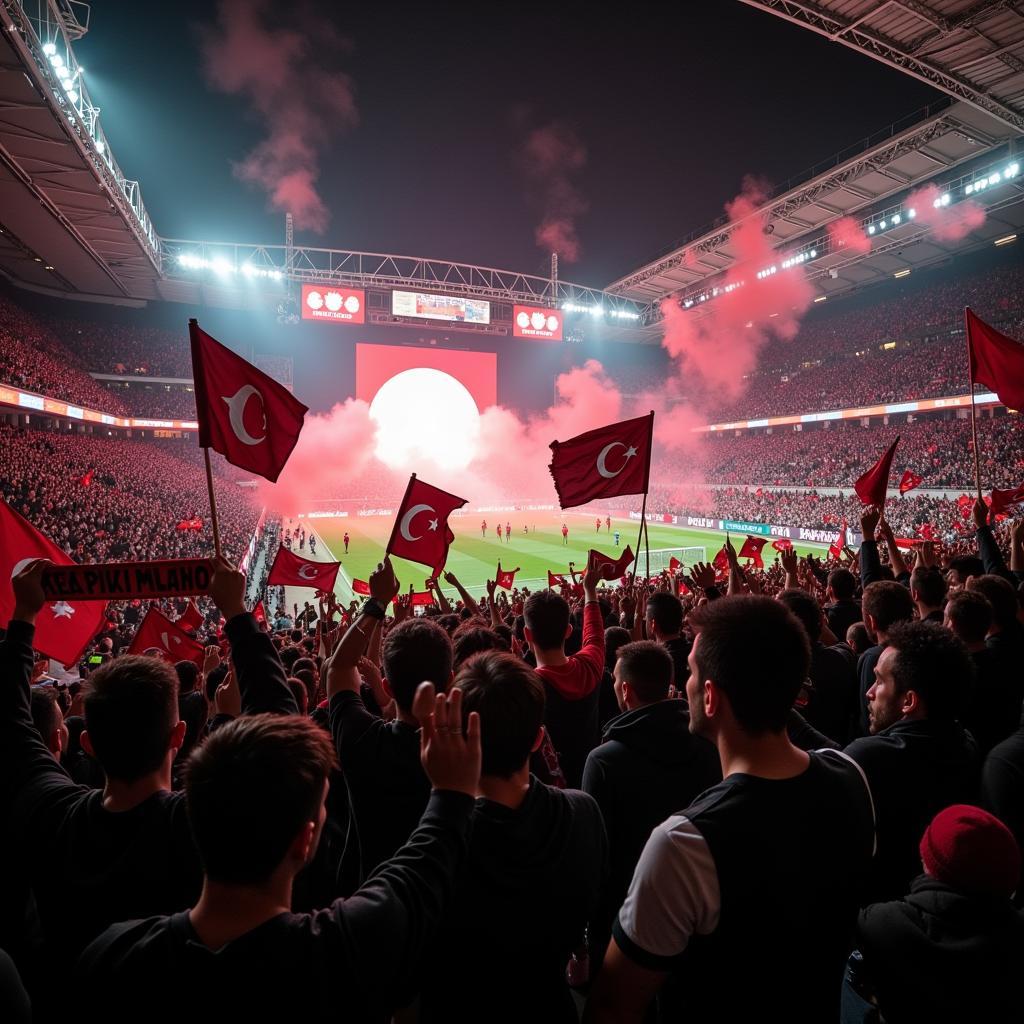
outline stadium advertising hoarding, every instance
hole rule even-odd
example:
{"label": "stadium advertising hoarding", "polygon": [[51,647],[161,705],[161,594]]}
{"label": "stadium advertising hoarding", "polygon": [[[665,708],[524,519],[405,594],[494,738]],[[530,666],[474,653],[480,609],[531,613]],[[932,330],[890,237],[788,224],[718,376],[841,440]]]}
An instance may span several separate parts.
{"label": "stadium advertising hoarding", "polygon": [[531,306],[515,305],[513,312],[513,337],[523,339],[545,341],[563,341],[563,316],[560,311]]}
{"label": "stadium advertising hoarding", "polygon": [[[815,529],[791,525],[762,524],[691,516],[679,516],[678,520],[680,524],[688,527],[734,533],[740,533],[821,544],[832,544],[837,539],[839,531],[830,529]],[[861,535],[850,527],[847,532],[848,543],[855,548],[861,544]],[[639,513],[634,513],[635,518],[639,518]]]}
{"label": "stadium advertising hoarding", "polygon": [[364,324],[365,292],[361,289],[351,289],[328,284],[304,284],[302,288],[301,314],[303,319],[356,324]]}
{"label": "stadium advertising hoarding", "polygon": [[392,315],[415,318],[481,324],[490,324],[490,305],[488,301],[436,294],[394,290],[392,294]]}
{"label": "stadium advertising hoarding", "polygon": [[723,531],[749,534],[754,535],[771,536],[771,528],[766,524],[760,524],[738,521],[722,520],[718,528]]}

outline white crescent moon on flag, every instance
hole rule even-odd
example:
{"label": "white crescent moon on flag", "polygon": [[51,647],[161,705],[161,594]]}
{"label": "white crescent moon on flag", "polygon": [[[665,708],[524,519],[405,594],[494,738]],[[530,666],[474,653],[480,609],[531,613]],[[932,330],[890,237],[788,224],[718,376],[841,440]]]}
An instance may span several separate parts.
{"label": "white crescent moon on flag", "polygon": [[616,447],[626,448],[627,446],[621,442],[612,442],[604,447],[599,454],[596,461],[597,470],[600,475],[607,479],[611,479],[621,473],[628,461],[628,457],[616,472],[611,472],[607,469],[605,461],[609,453]]}
{"label": "white crescent moon on flag", "polygon": [[[167,632],[161,632],[161,640],[165,649],[169,651],[171,650],[169,638]],[[172,638],[179,646],[181,643],[181,638],[176,636]]]}
{"label": "white crescent moon on flag", "polygon": [[[230,398],[222,396],[222,400],[229,406],[229,420],[233,431],[240,441],[248,445],[254,445],[262,443],[266,437],[266,433],[259,437],[255,437],[249,434],[244,426],[243,417],[247,403],[252,396],[257,396],[263,407],[263,396],[254,386],[246,384],[237,391],[235,395]],[[264,430],[266,425],[266,419],[264,414]]]}
{"label": "white crescent moon on flag", "polygon": [[420,539],[421,535],[413,536],[410,532],[411,521],[420,511],[429,511],[436,514],[435,510],[430,506],[426,504],[416,504],[410,508],[402,518],[399,527],[401,535],[404,539],[411,542]]}
{"label": "white crescent moon on flag", "polygon": [[[319,574],[313,565],[307,563],[300,567],[297,574],[304,579],[309,580],[315,580]],[[307,574],[307,570],[311,570],[310,574]]]}
{"label": "white crescent moon on flag", "polygon": [[12,581],[27,565],[36,560],[34,559],[40,556],[35,556],[18,561],[13,567],[11,574]]}

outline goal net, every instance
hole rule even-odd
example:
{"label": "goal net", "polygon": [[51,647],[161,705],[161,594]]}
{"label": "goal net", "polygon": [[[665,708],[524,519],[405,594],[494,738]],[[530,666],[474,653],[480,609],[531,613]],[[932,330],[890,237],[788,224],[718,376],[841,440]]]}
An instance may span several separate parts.
{"label": "goal net", "polygon": [[[670,568],[670,562],[673,557],[682,562],[686,569],[690,569],[698,562],[707,562],[707,549],[703,546],[678,548],[654,549],[650,550],[650,571],[652,576],[664,569]],[[646,568],[645,553],[641,548],[638,566],[638,571],[642,571]]]}

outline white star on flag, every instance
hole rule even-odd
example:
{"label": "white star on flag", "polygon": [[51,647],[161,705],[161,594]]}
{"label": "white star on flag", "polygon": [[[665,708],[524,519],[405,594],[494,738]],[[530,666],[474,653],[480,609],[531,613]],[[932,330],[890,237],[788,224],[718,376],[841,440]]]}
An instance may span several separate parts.
{"label": "white star on flag", "polygon": [[438,528],[438,519],[432,519],[429,524],[429,529],[432,531],[436,531]]}
{"label": "white star on flag", "polygon": [[636,448],[631,446],[628,449],[625,454],[625,458],[629,459],[628,458],[636,456],[638,453]]}
{"label": "white star on flag", "polygon": [[64,601],[60,601],[52,606],[50,606],[55,618],[62,618],[66,617],[70,619],[75,613],[74,607]]}

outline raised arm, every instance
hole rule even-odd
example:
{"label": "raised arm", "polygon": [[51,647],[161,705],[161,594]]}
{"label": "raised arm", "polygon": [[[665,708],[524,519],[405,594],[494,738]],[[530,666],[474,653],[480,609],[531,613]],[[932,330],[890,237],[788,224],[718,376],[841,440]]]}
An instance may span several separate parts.
{"label": "raised arm", "polygon": [[449,571],[444,574],[444,580],[457,589],[464,604],[470,611],[474,617],[482,617],[482,612],[478,603],[468,592],[453,573]]}
{"label": "raised arm", "polygon": [[861,516],[861,522],[863,539],[859,554],[862,589],[882,578],[880,561],[875,536],[877,526],[880,519],[880,510],[873,505],[865,508]]}
{"label": "raised arm", "polygon": [[1016,588],[1018,579],[1007,569],[1003,556],[989,524],[989,509],[981,499],[976,499],[973,509],[974,520],[976,527],[976,536],[985,573],[999,576],[1004,578]]}
{"label": "raised arm", "polygon": [[880,522],[879,528],[887,548],[890,564],[897,581],[905,585],[909,585],[910,572],[903,555],[896,543],[894,535],[890,525],[883,517]]}

